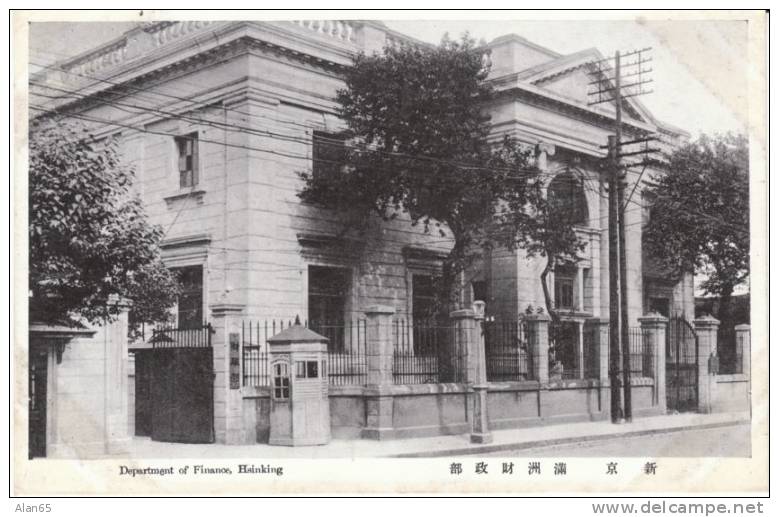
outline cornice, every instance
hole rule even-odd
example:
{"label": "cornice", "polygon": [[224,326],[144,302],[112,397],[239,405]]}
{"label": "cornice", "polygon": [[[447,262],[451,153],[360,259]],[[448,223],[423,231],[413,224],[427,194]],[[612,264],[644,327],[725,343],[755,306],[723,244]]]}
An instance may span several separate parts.
{"label": "cornice", "polygon": [[[612,128],[615,120],[614,116],[606,112],[598,111],[564,99],[558,96],[545,92],[538,88],[520,84],[515,84],[499,92],[498,97],[505,97],[527,101],[531,104],[548,108],[553,108],[559,113],[574,117],[592,124],[606,128]],[[651,125],[632,120],[623,120],[623,127],[627,130],[627,134],[636,136],[650,134],[656,131],[656,127]]]}

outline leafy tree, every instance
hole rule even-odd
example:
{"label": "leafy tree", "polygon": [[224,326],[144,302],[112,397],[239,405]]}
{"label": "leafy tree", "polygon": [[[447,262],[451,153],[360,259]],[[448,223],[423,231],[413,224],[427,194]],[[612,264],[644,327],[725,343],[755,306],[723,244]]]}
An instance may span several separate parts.
{"label": "leafy tree", "polygon": [[83,126],[57,120],[33,123],[29,136],[29,224],[30,256],[29,263],[30,319],[48,322],[70,321],[74,317],[80,317],[94,324],[115,316],[119,308],[106,302],[112,294],[133,300],[133,320],[138,323],[164,320],[179,291],[174,277],[162,264],[159,254],[159,243],[162,237],[161,229],[148,223],[140,200],[131,193],[132,170],[122,163],[115,139],[96,141]]}
{"label": "leafy tree", "polygon": [[580,253],[584,251],[587,243],[576,234],[575,227],[580,224],[586,224],[586,202],[582,196],[576,195],[576,190],[580,185],[581,180],[573,167],[569,166],[553,180],[561,189],[552,188],[550,184],[545,195],[540,191],[541,185],[539,180],[533,187],[539,191],[528,197],[530,205],[523,216],[509,221],[516,240],[513,246],[524,248],[528,257],[541,257],[547,259],[540,276],[546,309],[555,324],[560,321],[559,312],[554,303],[547,282],[548,275],[560,265],[573,265],[581,260]]}
{"label": "leafy tree", "polygon": [[482,53],[466,35],[459,42],[444,38],[439,46],[406,45],[387,46],[382,54],[357,55],[353,66],[344,71],[346,87],[337,94],[341,115],[353,140],[346,150],[341,163],[327,169],[327,174],[302,173],[305,185],[299,196],[304,200],[353,214],[353,220],[366,221],[366,214],[373,213],[388,221],[405,212],[414,224],[422,224],[428,233],[432,227],[452,241],[452,247],[445,260],[439,284],[439,300],[442,306],[451,307],[455,302],[457,276],[479,255],[482,248],[496,243],[512,245],[516,240],[513,230],[528,217],[526,210],[538,173],[527,168],[529,151],[508,139],[496,144],[489,141],[490,119],[484,115],[485,105],[496,95],[486,79],[488,70],[482,59]]}
{"label": "leafy tree", "polygon": [[707,293],[720,296],[722,300],[719,317],[724,322],[729,320],[729,302],[735,287],[747,280],[749,272],[749,176],[748,139],[743,135],[726,134],[711,137],[704,135],[697,140],[676,150],[670,157],[669,172],[659,178],[649,193],[653,201],[648,225],[644,232],[644,239],[650,253],[663,266],[678,277],[685,272],[694,271],[707,277],[700,287]]}

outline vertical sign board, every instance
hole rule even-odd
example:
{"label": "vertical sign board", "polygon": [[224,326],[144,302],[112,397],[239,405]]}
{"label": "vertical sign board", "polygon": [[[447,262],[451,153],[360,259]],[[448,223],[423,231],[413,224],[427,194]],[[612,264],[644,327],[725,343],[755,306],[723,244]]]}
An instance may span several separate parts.
{"label": "vertical sign board", "polygon": [[240,358],[239,335],[238,333],[229,333],[229,368],[230,390],[240,389]]}

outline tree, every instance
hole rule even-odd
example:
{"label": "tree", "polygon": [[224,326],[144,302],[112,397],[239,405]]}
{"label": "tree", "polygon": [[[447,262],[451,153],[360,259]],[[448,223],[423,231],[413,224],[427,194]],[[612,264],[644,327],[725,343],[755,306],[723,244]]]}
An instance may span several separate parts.
{"label": "tree", "polygon": [[549,289],[547,280],[549,273],[553,272],[558,265],[574,265],[582,259],[580,255],[587,243],[576,234],[575,226],[586,223],[588,215],[581,182],[581,176],[574,167],[568,166],[547,184],[546,193],[542,192],[542,182],[539,178],[530,185],[531,190],[525,197],[527,202],[525,206],[515,206],[502,218],[514,239],[514,243],[507,243],[510,248],[524,248],[528,257],[541,257],[546,259],[545,265],[540,275],[540,279],[547,311],[555,324],[561,320]]}
{"label": "tree", "polygon": [[743,135],[728,134],[710,137],[705,135],[673,152],[669,159],[668,173],[661,176],[649,191],[650,198],[654,200],[644,238],[650,254],[670,272],[678,277],[683,273],[692,271],[707,276],[701,287],[706,293],[720,296],[722,300],[719,317],[724,322],[729,320],[729,302],[734,288],[748,279],[749,269],[749,174],[748,139]]}
{"label": "tree", "polygon": [[148,223],[140,200],[131,193],[132,170],[122,163],[115,139],[95,140],[84,127],[60,119],[33,123],[29,136],[30,167],[29,172],[29,223],[30,257],[29,262],[30,318],[46,322],[63,322],[78,316],[94,324],[113,318],[120,309],[106,303],[113,294],[133,300],[134,321],[138,323],[164,320],[177,295],[177,282],[160,260],[159,243],[163,235],[161,229]]}
{"label": "tree", "polygon": [[[485,106],[495,95],[486,79],[488,70],[482,59],[482,52],[466,34],[459,42],[444,38],[439,46],[408,45],[386,46],[383,54],[359,55],[344,73],[346,87],[338,92],[339,114],[346,123],[352,142],[345,151],[341,162],[327,168],[327,174],[302,173],[305,185],[299,196],[304,200],[353,214],[352,220],[367,221],[366,214],[373,213],[388,221],[406,212],[414,225],[422,224],[427,233],[435,226],[441,236],[451,237],[452,247],[444,261],[439,286],[439,301],[443,308],[455,304],[457,276],[479,255],[479,250],[493,242],[513,243],[516,239],[509,227],[514,221],[523,219],[537,171],[527,169],[529,150],[508,139],[496,144],[489,141],[490,119],[484,115]],[[507,214],[507,207],[520,208],[514,215]]]}

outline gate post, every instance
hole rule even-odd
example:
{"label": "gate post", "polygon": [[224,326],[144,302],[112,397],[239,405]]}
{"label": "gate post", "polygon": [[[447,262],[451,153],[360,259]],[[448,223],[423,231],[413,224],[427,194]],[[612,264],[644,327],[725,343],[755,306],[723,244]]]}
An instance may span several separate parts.
{"label": "gate post", "polygon": [[751,375],[751,328],[749,324],[742,324],[735,326],[736,336],[736,346],[741,355],[741,367],[740,372],[747,376],[748,384],[748,406],[751,414],[751,388],[752,384]]}
{"label": "gate post", "polygon": [[361,435],[366,438],[379,440],[390,437],[393,429],[392,415],[393,411],[393,400],[387,390],[393,383],[393,360],[392,317],[396,310],[391,306],[375,305],[366,308],[365,312],[367,320],[366,336],[367,382],[370,395],[366,399],[367,416],[366,421],[366,427]]}
{"label": "gate post", "polygon": [[129,447],[130,441],[128,425],[128,365],[129,361],[128,346],[128,321],[129,313],[132,303],[129,299],[110,297],[109,304],[115,304],[119,312],[118,317],[105,328],[106,337],[105,362],[105,392],[104,396],[105,410],[105,437],[106,451],[111,454],[126,453]]}
{"label": "gate post", "polygon": [[597,358],[598,370],[598,376],[601,386],[606,386],[609,380],[609,366],[608,362],[609,354],[609,320],[605,318],[595,317],[586,320],[586,332],[590,332],[593,334],[591,338],[592,344]]}
{"label": "gate post", "polygon": [[467,361],[466,372],[466,382],[472,385],[474,392],[472,426],[470,437],[471,443],[490,444],[493,438],[489,428],[488,409],[488,385],[486,371],[486,363],[483,321],[484,323],[485,301],[475,301],[472,309],[462,309],[451,312],[450,316],[455,322],[456,330],[460,335],[462,341],[461,345],[465,347]]}
{"label": "gate post", "polygon": [[534,379],[543,385],[548,383],[549,359],[549,324],[551,320],[550,316],[543,312],[541,313],[535,313],[525,314],[523,318],[527,322],[528,338],[529,345],[532,357]]}
{"label": "gate post", "polygon": [[693,321],[698,340],[698,411],[702,413],[711,413],[712,409],[712,401],[714,397],[714,391],[716,388],[716,372],[712,371],[711,365],[716,362],[717,340],[717,334],[720,321],[709,315],[706,315]]}
{"label": "gate post", "polygon": [[644,345],[651,347],[653,355],[652,373],[654,380],[654,393],[656,404],[661,413],[665,413],[667,408],[666,391],[666,331],[668,319],[655,312],[652,312],[642,317],[638,318],[645,341]]}
{"label": "gate post", "polygon": [[239,374],[237,388],[235,378],[231,384],[230,365],[230,347],[240,346],[242,317],[245,306],[241,304],[217,304],[211,306],[213,332],[212,337],[213,369],[213,404],[214,438],[216,443],[231,444],[249,444],[257,442],[255,438],[244,431],[243,426],[242,406],[243,402]]}
{"label": "gate post", "polygon": [[479,363],[478,350],[475,344],[477,341],[476,333],[478,329],[475,323],[475,312],[471,309],[461,309],[450,312],[450,317],[453,321],[458,337],[459,343],[465,356],[465,377],[464,382],[476,385],[479,381]]}

